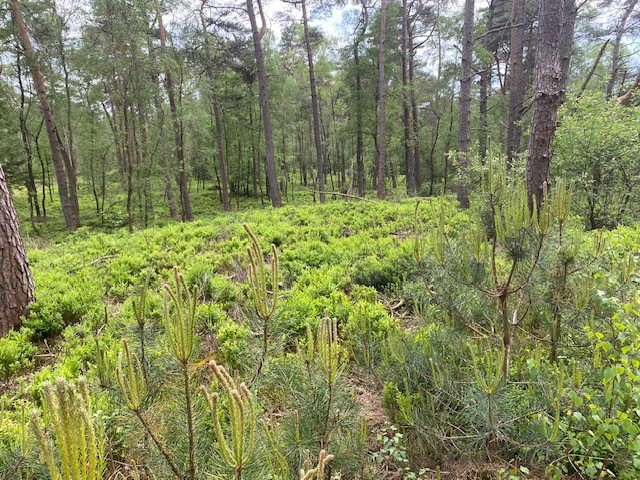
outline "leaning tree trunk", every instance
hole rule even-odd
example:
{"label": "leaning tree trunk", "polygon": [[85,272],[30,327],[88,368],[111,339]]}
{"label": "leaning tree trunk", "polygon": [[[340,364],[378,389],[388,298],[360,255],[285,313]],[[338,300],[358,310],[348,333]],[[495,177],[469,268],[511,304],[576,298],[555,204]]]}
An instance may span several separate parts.
{"label": "leaning tree trunk", "polygon": [[614,40],[613,47],[611,70],[611,74],[606,86],[605,95],[607,100],[611,99],[613,94],[613,90],[617,80],[620,67],[620,47],[623,36],[626,30],[626,24],[628,19],[632,13],[638,2],[638,0],[630,0],[625,9],[621,19],[616,28],[616,36]]}
{"label": "leaning tree trunk", "polygon": [[544,200],[544,196],[550,183],[549,171],[552,154],[552,143],[557,125],[557,113],[566,96],[565,90],[569,68],[575,21],[577,12],[575,0],[541,0],[539,14],[539,40],[536,61],[536,74],[535,93],[533,102],[534,110],[531,122],[530,136],[526,169],[526,179],[530,205],[533,209],[533,201],[539,207]]}
{"label": "leaning tree trunk", "polygon": [[29,269],[25,250],[18,226],[17,216],[4,175],[1,165],[0,167],[0,266],[0,326],[0,336],[4,335],[13,327],[19,324],[21,316],[26,315],[29,302],[33,299],[34,283]]}
{"label": "leaning tree trunk", "polygon": [[474,0],[465,0],[465,4],[463,26],[463,41],[461,61],[460,90],[459,118],[457,156],[458,160],[458,166],[461,174],[457,190],[457,198],[462,208],[469,208],[468,180],[466,177],[470,162],[469,156],[471,144],[471,86],[473,73],[472,64],[473,50]]}
{"label": "leaning tree trunk", "polygon": [[17,27],[18,33],[32,76],[41,108],[51,150],[61,204],[67,230],[75,230],[80,224],[78,200],[76,193],[76,172],[62,144],[57,131],[48,97],[44,76],[40,68],[26,25],[22,16],[18,0],[11,0],[12,17]]}

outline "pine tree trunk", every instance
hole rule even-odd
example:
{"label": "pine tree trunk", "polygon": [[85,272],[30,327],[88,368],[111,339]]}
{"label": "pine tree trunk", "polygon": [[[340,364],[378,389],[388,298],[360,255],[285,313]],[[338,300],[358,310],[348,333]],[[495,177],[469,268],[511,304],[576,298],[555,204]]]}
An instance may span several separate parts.
{"label": "pine tree trunk", "polygon": [[469,208],[468,179],[465,178],[467,173],[470,162],[469,156],[471,144],[471,87],[473,72],[472,67],[473,45],[474,10],[474,0],[465,0],[463,27],[463,41],[461,63],[459,116],[458,137],[458,144],[457,148],[458,156],[458,166],[461,174],[457,190],[457,198],[462,208]]}
{"label": "pine tree trunk", "polygon": [[[480,72],[480,83],[479,88],[480,92],[479,105],[480,122],[479,133],[479,154],[482,162],[486,159],[488,145],[489,130],[488,113],[488,103],[490,92],[492,74],[493,62],[491,55],[489,55],[489,59]],[[483,39],[483,46],[487,53],[490,53],[493,36],[490,32],[493,28],[495,12],[495,0],[490,0],[486,26],[487,32]]]}
{"label": "pine tree trunk", "polygon": [[0,321],[0,336],[5,335],[10,329],[19,324],[21,316],[26,315],[29,302],[33,299],[34,283],[29,268],[25,250],[18,226],[17,216],[4,175],[1,165],[0,167],[0,266]]}
{"label": "pine tree trunk", "polygon": [[535,93],[533,102],[534,110],[531,122],[531,129],[526,167],[526,177],[528,193],[532,209],[534,201],[539,207],[544,200],[544,195],[550,182],[549,172],[552,153],[552,143],[557,125],[557,113],[566,96],[565,88],[567,80],[577,8],[574,0],[541,0],[539,18],[539,36],[536,63],[536,76]]}
{"label": "pine tree trunk", "polygon": [[387,0],[381,0],[380,15],[380,40],[378,60],[379,80],[379,103],[378,136],[378,151],[377,174],[377,197],[383,200],[386,196],[385,174],[386,172],[386,85],[385,62],[386,27],[387,5]]}
{"label": "pine tree trunk", "polygon": [[30,68],[40,103],[51,150],[61,204],[67,230],[73,230],[80,226],[79,209],[76,188],[76,173],[65,151],[57,131],[48,97],[45,81],[39,65],[25,24],[22,16],[18,0],[11,0],[11,6],[12,16],[17,27],[19,37],[24,49],[24,53]]}
{"label": "pine tree trunk", "polygon": [[273,137],[268,90],[268,85],[262,45],[262,39],[264,32],[264,24],[262,32],[258,30],[256,18],[254,9],[253,0],[246,0],[247,9],[251,26],[259,85],[259,94],[262,111],[265,140],[266,158],[266,173],[269,190],[269,195],[273,207],[280,207],[282,204],[275,160]]}
{"label": "pine tree trunk", "polygon": [[[165,83],[170,106],[176,149],[176,154],[178,166],[178,184],[182,207],[182,217],[183,221],[191,221],[194,219],[192,211],[188,186],[188,179],[184,154],[183,127],[175,96],[175,90],[170,67],[165,62]],[[166,36],[162,16],[159,5],[158,0],[155,0],[156,13],[158,25],[160,41],[163,55],[167,56]]]}
{"label": "pine tree trunk", "polygon": [[605,96],[607,100],[611,99],[613,95],[613,90],[617,81],[620,64],[620,47],[621,41],[626,29],[626,23],[638,2],[638,0],[629,0],[622,17],[616,28],[616,36],[613,44],[612,63],[610,77],[606,85]]}
{"label": "pine tree trunk", "polygon": [[509,118],[507,136],[507,166],[510,168],[517,159],[519,153],[522,134],[522,127],[521,123],[523,115],[523,104],[525,92],[524,69],[524,60],[523,55],[526,8],[526,0],[512,0],[512,9],[510,21],[510,55],[509,60],[510,70],[509,89],[510,93],[509,100]]}
{"label": "pine tree trunk", "polygon": [[409,24],[408,0],[402,0],[402,8],[401,12],[402,20],[402,45],[401,52],[403,95],[403,116],[404,138],[404,147],[406,183],[407,193],[410,195],[414,195],[416,191],[415,162],[414,157],[412,120],[411,109],[411,92],[410,75],[409,71],[410,67],[410,58],[411,54],[409,46]]}

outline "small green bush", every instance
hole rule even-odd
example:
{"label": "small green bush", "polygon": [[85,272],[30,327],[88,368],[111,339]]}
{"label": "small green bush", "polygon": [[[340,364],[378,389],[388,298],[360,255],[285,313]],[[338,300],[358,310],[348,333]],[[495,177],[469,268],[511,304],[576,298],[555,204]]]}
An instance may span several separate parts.
{"label": "small green bush", "polygon": [[28,330],[23,328],[21,331],[11,331],[4,337],[0,338],[0,378],[5,380],[14,375],[25,371],[33,366],[33,356],[37,349],[29,340],[30,334]]}

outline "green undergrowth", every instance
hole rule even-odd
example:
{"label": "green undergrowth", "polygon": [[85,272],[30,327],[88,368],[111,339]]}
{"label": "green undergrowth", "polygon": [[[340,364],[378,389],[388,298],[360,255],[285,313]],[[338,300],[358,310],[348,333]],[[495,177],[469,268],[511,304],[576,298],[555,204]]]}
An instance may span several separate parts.
{"label": "green undergrowth", "polygon": [[[20,479],[46,479],[75,455],[64,450],[50,417],[64,412],[63,397],[82,406],[81,421],[88,433],[77,452],[92,452],[93,474],[123,478],[193,478],[298,479],[326,467],[326,479],[442,479],[447,468],[456,479],[456,462],[494,465],[486,478],[633,478],[640,470],[640,338],[637,294],[640,230],[628,226],[602,233],[583,233],[580,220],[565,214],[560,193],[547,226],[529,222],[517,206],[517,187],[508,194],[501,190],[492,211],[480,195],[469,212],[460,212],[449,198],[396,202],[345,202],[234,212],[190,223],[174,223],[129,233],[125,228],[104,234],[85,227],[45,245],[30,240],[28,253],[36,284],[36,297],[21,328],[0,340],[0,476],[14,467]],[[499,297],[502,277],[516,282],[503,306],[513,324],[509,347],[505,347]],[[28,425],[31,408],[45,409],[41,425],[38,414]]]}

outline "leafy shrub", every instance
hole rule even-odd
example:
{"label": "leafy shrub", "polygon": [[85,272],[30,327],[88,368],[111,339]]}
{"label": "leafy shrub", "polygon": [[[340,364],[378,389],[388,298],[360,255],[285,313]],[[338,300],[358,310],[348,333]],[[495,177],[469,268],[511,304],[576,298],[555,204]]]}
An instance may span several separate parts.
{"label": "leafy shrub", "polygon": [[249,337],[251,332],[249,328],[232,321],[228,320],[221,325],[217,332],[217,336],[220,343],[220,352],[226,363],[235,368],[241,368],[244,363],[244,356],[247,350]]}
{"label": "leafy shrub", "polygon": [[30,332],[24,328],[20,331],[11,331],[5,336],[0,339],[0,378],[7,379],[12,376],[33,367],[33,356],[37,349],[29,340]]}

